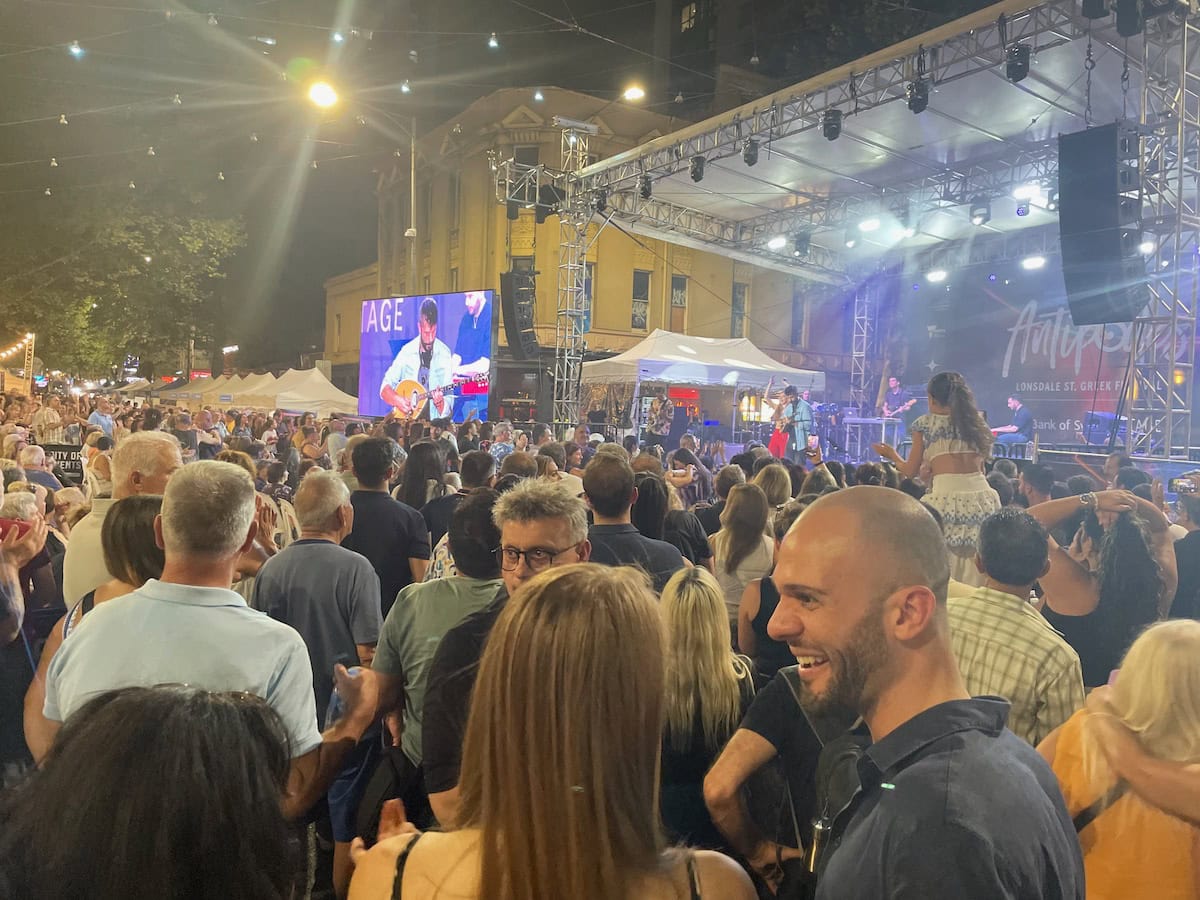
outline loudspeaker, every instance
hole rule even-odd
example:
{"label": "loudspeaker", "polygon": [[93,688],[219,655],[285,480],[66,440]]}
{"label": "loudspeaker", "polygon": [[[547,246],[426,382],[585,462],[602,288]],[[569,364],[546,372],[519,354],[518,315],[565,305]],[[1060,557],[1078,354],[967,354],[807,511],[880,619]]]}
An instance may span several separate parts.
{"label": "loudspeaker", "polygon": [[1117,123],[1059,136],[1059,217],[1064,283],[1074,325],[1084,325],[1133,321],[1149,301],[1145,259],[1141,253],[1141,201],[1140,138],[1129,124]]}
{"label": "loudspeaker", "polygon": [[501,307],[509,349],[515,359],[527,359],[536,355],[539,347],[534,325],[535,313],[535,277],[533,273],[511,271],[500,275]]}

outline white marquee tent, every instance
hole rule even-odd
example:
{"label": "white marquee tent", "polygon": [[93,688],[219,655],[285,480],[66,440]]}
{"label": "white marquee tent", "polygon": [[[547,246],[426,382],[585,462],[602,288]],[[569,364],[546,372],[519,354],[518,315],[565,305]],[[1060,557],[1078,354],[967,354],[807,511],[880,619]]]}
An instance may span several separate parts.
{"label": "white marquee tent", "polygon": [[[349,415],[357,415],[358,405],[357,398],[342,391],[332,384],[318,369],[297,371],[291,370],[279,379],[275,386],[274,407],[287,412],[305,413],[310,412],[321,418],[337,413]],[[284,383],[287,378],[286,390],[278,391],[279,385]]]}
{"label": "white marquee tent", "polygon": [[650,382],[683,385],[718,386],[731,388],[764,387],[773,376],[778,386],[791,383],[801,390],[823,391],[825,387],[825,376],[822,372],[790,368],[773,359],[746,338],[723,339],[695,337],[658,329],[629,350],[608,359],[584,363],[582,377],[583,384],[632,384]]}

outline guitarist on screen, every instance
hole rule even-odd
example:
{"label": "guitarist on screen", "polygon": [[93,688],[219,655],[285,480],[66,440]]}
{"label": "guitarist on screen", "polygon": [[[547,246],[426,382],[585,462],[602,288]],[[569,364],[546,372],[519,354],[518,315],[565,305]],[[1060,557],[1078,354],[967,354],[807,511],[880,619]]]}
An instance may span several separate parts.
{"label": "guitarist on screen", "polygon": [[426,297],[420,307],[418,319],[418,336],[402,346],[381,382],[380,397],[404,416],[410,416],[414,407],[412,397],[397,392],[397,387],[404,381],[416,381],[428,394],[429,403],[425,405],[430,418],[451,418],[454,396],[446,396],[442,389],[453,384],[454,365],[450,348],[437,338],[438,308],[433,298]]}

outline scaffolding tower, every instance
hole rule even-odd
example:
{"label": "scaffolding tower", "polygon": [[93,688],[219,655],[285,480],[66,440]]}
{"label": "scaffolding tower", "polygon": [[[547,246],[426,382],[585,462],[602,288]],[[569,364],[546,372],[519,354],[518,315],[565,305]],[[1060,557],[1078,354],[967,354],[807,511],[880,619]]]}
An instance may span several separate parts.
{"label": "scaffolding tower", "polygon": [[851,357],[851,377],[850,381],[851,403],[857,410],[859,415],[865,415],[874,404],[868,402],[868,392],[870,391],[872,374],[870,370],[877,311],[873,293],[873,281],[867,280],[856,288],[854,297]]}
{"label": "scaffolding tower", "polygon": [[581,418],[582,367],[585,353],[584,324],[589,311],[585,285],[587,240],[587,230],[594,208],[592,199],[580,191],[577,174],[589,163],[589,134],[595,131],[595,126],[556,117],[554,122],[561,127],[561,171],[565,174],[563,196],[558,209],[560,230],[556,317],[553,422],[556,434],[562,435],[579,423]]}

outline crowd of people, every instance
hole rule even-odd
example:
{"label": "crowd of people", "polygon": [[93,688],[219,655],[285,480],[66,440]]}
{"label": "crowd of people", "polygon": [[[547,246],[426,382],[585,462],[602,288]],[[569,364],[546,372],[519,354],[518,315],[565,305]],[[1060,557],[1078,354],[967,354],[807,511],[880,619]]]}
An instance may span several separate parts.
{"label": "crowd of people", "polygon": [[[811,452],[803,465],[751,444],[725,462],[686,433],[669,453],[659,441],[610,443],[581,425],[558,439],[545,424],[520,432],[509,422],[318,421],[249,411],[128,409],[100,397],[93,409],[5,398],[0,548],[0,898],[147,897],[529,898],[1183,897],[1200,896],[1200,555],[1200,493],[1166,505],[1160,485],[1116,453],[1101,473],[1059,483],[1047,466],[990,458],[991,437],[961,376],[942,372],[929,382],[930,413],[912,423],[912,452],[851,468]],[[86,469],[78,487],[44,450],[75,426]]]}

